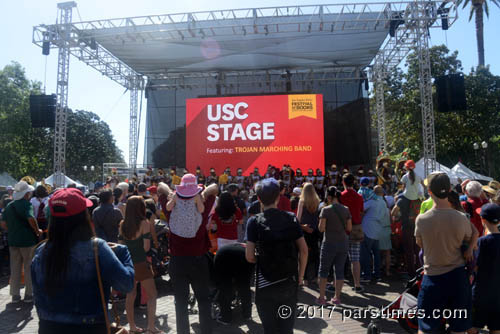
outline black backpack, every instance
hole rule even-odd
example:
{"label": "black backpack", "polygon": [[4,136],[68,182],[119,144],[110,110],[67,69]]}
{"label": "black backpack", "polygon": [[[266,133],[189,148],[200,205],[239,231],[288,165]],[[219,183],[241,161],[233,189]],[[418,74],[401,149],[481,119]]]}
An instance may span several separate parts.
{"label": "black backpack", "polygon": [[[298,249],[289,228],[282,230],[272,229],[272,222],[266,219],[265,213],[259,213],[256,217],[258,229],[258,240],[256,244],[257,254],[257,265],[259,270],[267,281],[273,282],[287,278],[297,278],[298,274]],[[291,226],[294,222],[294,215],[284,212],[279,213],[283,215],[282,219],[286,219],[290,221]]]}

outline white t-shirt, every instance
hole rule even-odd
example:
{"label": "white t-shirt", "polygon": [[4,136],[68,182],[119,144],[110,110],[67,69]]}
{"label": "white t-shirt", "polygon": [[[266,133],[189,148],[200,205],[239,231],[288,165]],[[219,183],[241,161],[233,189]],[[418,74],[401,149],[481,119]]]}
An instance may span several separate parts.
{"label": "white t-shirt", "polygon": [[48,203],[49,197],[47,196],[40,201],[37,197],[33,197],[30,201],[33,207],[33,212],[35,217],[38,217],[38,210],[42,202],[43,204],[44,202],[44,207],[48,207]]}
{"label": "white t-shirt", "polygon": [[409,173],[407,173],[402,177],[401,181],[405,186],[405,191],[404,189],[403,195],[409,200],[417,200],[419,197],[419,186],[421,183],[421,178],[417,175],[415,173],[415,181],[412,183],[409,176]]}

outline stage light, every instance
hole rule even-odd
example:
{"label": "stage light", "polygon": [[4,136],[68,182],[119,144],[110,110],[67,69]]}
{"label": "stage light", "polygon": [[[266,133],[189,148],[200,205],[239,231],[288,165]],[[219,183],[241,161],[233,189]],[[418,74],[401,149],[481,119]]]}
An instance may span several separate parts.
{"label": "stage light", "polygon": [[312,23],[309,23],[308,28],[308,33],[310,33],[312,28]]}
{"label": "stage light", "polygon": [[246,27],[242,27],[243,35],[246,36],[247,32],[245,28]]}
{"label": "stage light", "polygon": [[267,25],[264,26],[265,33],[266,37],[269,33],[269,30]]}
{"label": "stage light", "polygon": [[97,50],[97,45],[96,41],[94,37],[93,36],[90,40],[90,45],[89,45],[92,50]]}

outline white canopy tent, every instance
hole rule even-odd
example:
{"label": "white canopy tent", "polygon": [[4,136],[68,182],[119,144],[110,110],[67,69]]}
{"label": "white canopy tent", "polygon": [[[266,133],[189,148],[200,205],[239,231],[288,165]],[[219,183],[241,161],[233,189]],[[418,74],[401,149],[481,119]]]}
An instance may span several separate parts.
{"label": "white canopy tent", "polygon": [[0,174],[0,187],[14,186],[17,182],[16,180],[7,173],[5,172],[4,172]]}
{"label": "white canopy tent", "polygon": [[488,182],[493,180],[493,178],[474,172],[462,163],[458,162],[451,170],[454,175],[456,178],[460,178],[462,180],[468,179],[486,181]]}
{"label": "white canopy tent", "polygon": [[[77,187],[83,187],[85,186],[75,181],[65,175],[62,175],[64,179],[64,185],[59,185],[62,186],[67,187],[68,185],[73,183],[76,184]],[[45,183],[50,185],[53,186],[54,186],[54,174],[51,175],[45,179]]]}
{"label": "white canopy tent", "polygon": [[[447,173],[450,178],[451,182],[456,185],[458,179],[452,171],[452,170],[444,165],[440,164],[439,162],[435,161],[435,165],[436,167],[435,171],[441,171]],[[424,179],[425,177],[424,159],[422,157],[416,164],[415,172],[420,178]]]}

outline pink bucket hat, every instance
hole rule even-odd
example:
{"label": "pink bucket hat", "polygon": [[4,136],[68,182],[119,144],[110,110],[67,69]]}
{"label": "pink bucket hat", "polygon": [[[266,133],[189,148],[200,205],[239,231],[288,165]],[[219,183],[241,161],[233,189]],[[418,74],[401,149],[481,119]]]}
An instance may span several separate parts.
{"label": "pink bucket hat", "polygon": [[182,177],[181,182],[181,184],[176,186],[176,193],[182,197],[193,197],[197,194],[202,191],[202,187],[198,186],[196,177],[192,174],[186,174]]}

